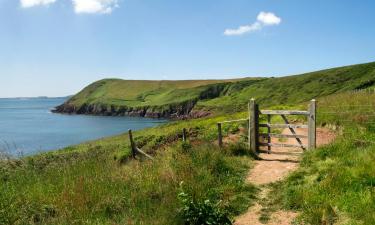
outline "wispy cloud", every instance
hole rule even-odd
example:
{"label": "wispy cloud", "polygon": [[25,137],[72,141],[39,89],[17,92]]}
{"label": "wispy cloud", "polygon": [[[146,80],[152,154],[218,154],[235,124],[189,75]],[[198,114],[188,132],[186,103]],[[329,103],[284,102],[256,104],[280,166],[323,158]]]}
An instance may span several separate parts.
{"label": "wispy cloud", "polygon": [[55,0],[20,0],[21,5],[23,8],[27,8],[36,6],[41,5],[48,5],[53,3],[57,1]]}
{"label": "wispy cloud", "polygon": [[[79,14],[83,13],[88,14],[110,14],[115,8],[119,7],[118,2],[118,0],[69,0],[72,2],[74,9],[75,13]],[[27,8],[44,5],[48,5],[56,2],[58,0],[20,0],[21,5],[23,8]]]}
{"label": "wispy cloud", "polygon": [[73,2],[75,12],[79,14],[80,13],[86,13],[90,14],[95,13],[108,14],[112,12],[114,8],[115,8],[119,7],[118,2],[118,0],[72,0]]}
{"label": "wispy cloud", "polygon": [[239,26],[238,28],[234,29],[227,29],[224,31],[224,35],[231,36],[237,35],[241,35],[252,32],[260,30],[264,27],[267,26],[279,25],[281,23],[282,19],[271,12],[260,12],[257,17],[257,19],[254,23],[247,25]]}

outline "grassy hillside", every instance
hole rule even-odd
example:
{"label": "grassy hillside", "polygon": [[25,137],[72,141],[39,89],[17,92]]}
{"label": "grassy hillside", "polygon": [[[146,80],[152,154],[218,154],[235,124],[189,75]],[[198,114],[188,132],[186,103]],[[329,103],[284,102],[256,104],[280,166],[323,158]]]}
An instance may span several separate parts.
{"label": "grassy hillside", "polygon": [[197,101],[201,99],[214,98],[220,95],[227,86],[234,82],[243,81],[250,82],[256,82],[258,79],[247,78],[235,80],[199,80],[177,81],[139,81],[112,79],[107,79],[98,81],[90,85],[71,98],[64,104],[58,107],[56,112],[86,114],[117,115],[131,115],[151,117],[178,117],[185,116],[190,113]]}
{"label": "grassy hillside", "polygon": [[59,112],[116,115],[131,115],[155,117],[178,117],[190,115],[195,112],[203,116],[209,114],[204,112],[222,113],[244,110],[247,102],[252,96],[264,105],[289,104],[300,103],[318,97],[356,89],[365,89],[375,85],[375,63],[363,64],[330,69],[299,75],[275,78],[233,80],[171,81],[131,81],[111,79],[98,81],[90,85],[74,96],[65,104],[58,108]]}
{"label": "grassy hillside", "polygon": [[232,112],[245,109],[249,98],[254,98],[263,105],[294,104],[304,102],[319,97],[352,90],[374,87],[375,83],[375,62],[371,63],[342,67],[336,68],[298,75],[276,78],[269,78],[249,85],[237,91],[234,87],[224,95],[218,97],[210,100],[200,101],[195,108],[203,110],[213,110],[219,112]]}
{"label": "grassy hillside", "polygon": [[[69,147],[56,152],[51,152],[18,160],[0,161],[0,224],[161,224],[185,224],[179,211],[183,206],[178,197],[179,193],[186,193],[198,204],[208,200],[215,204],[219,203],[222,210],[232,217],[245,210],[255,197],[257,191],[253,186],[245,184],[244,179],[246,172],[251,165],[246,156],[239,155],[236,149],[241,150],[241,146],[228,148],[223,150],[211,144],[216,137],[216,122],[230,118],[229,116],[191,121],[180,121],[141,131],[135,133],[135,140],[142,149],[156,156],[156,161],[130,160],[129,140],[126,134]],[[190,128],[189,133],[191,144],[183,145],[180,141],[176,142],[177,134],[181,134],[182,127]]]}
{"label": "grassy hillside", "polygon": [[[252,158],[244,146],[247,138],[241,137],[238,143],[218,149],[215,143],[217,135],[216,122],[231,119],[243,118],[248,114],[243,110],[249,97],[256,97],[265,107],[299,107],[312,97],[318,97],[318,125],[334,128],[340,136],[334,144],[305,153],[301,168],[284,182],[275,186],[275,191],[271,193],[276,206],[300,211],[300,220],[308,224],[329,224],[333,221],[342,224],[375,224],[374,161],[375,144],[374,128],[375,108],[375,94],[353,93],[347,91],[373,87],[375,63],[370,63],[281,78],[273,78],[241,81],[223,84],[204,84],[200,86],[180,86],[180,91],[203,88],[209,90],[222,87],[219,96],[202,98],[194,107],[215,112],[213,117],[172,122],[157,127],[135,132],[134,136],[138,146],[156,157],[155,161],[135,160],[130,159],[129,139],[125,134],[73,146],[57,151],[20,159],[0,160],[0,224],[202,224],[198,223],[188,223],[188,219],[197,219],[201,211],[210,216],[222,213],[231,218],[243,212],[253,201],[258,191],[254,186],[245,184],[244,177],[253,164]],[[113,85],[129,81],[105,80],[94,84],[72,98],[70,104],[88,104],[85,102],[103,102],[115,98],[99,96],[119,96]],[[223,127],[224,134],[237,132],[244,124],[228,124]],[[180,140],[182,127],[188,129],[190,142],[184,145]],[[127,99],[136,99],[140,92],[132,97],[126,90],[120,95],[128,95]],[[101,88],[95,85],[105,82]],[[167,96],[160,104],[165,104]],[[155,85],[152,90],[159,90]]]}
{"label": "grassy hillside", "polygon": [[79,105],[95,103],[100,103],[118,105],[124,105],[133,107],[155,105],[161,105],[188,100],[198,97],[200,93],[204,90],[203,86],[234,81],[236,80],[208,80],[164,81],[127,80],[113,79],[105,79],[96,82],[90,85],[69,100],[69,102],[75,105]]}

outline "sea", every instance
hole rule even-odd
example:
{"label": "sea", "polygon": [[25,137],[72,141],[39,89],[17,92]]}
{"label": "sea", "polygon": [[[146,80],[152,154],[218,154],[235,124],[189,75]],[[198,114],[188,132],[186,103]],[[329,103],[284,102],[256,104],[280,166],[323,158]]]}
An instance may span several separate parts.
{"label": "sea", "polygon": [[51,98],[41,97],[39,98],[0,98],[0,153],[18,157],[36,154],[42,152],[60,149],[69,146],[92,140],[115,135],[123,133],[128,131],[128,129],[137,130],[155,126],[167,122],[167,120],[135,117],[122,117],[102,116],[80,115],[69,115],[52,113],[51,109],[63,103],[68,98]]}

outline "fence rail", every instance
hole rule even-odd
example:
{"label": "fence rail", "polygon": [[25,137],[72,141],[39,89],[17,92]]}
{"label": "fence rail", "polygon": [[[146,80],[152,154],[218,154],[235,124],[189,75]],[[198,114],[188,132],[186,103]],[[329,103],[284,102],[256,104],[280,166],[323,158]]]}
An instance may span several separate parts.
{"label": "fence rail", "polygon": [[132,157],[135,159],[137,154],[140,154],[144,156],[149,159],[153,160],[153,157],[149,155],[136,146],[136,144],[133,138],[132,130],[130,128],[128,131],[129,137],[131,148],[132,153]]}
{"label": "fence rail", "polygon": [[299,145],[287,144],[271,143],[259,143],[260,146],[264,146],[277,147],[284,147],[299,148],[302,146],[302,147],[307,148],[307,146],[305,145]]}
{"label": "fence rail", "polygon": [[307,111],[290,110],[260,110],[260,113],[266,115],[308,115],[311,113]]}
{"label": "fence rail", "polygon": [[270,137],[283,138],[308,138],[308,136],[306,135],[299,135],[295,134],[297,135],[291,134],[284,134],[268,133],[260,133],[259,136],[262,137],[266,138]]}
{"label": "fence rail", "polygon": [[235,120],[231,120],[219,122],[219,123],[223,124],[226,123],[230,123],[239,122],[248,121],[248,119],[239,119]]}
{"label": "fence rail", "polygon": [[300,124],[259,124],[259,127],[276,128],[308,128],[308,125]]}
{"label": "fence rail", "polygon": [[[132,156],[135,159],[137,155],[141,155],[151,160],[155,160],[153,159],[155,158],[145,152],[143,150],[136,146],[136,144],[133,138],[133,134],[131,129],[129,129],[128,132],[130,143],[130,145]],[[183,128],[182,133],[182,141],[185,142],[187,141],[187,132],[186,128]]]}

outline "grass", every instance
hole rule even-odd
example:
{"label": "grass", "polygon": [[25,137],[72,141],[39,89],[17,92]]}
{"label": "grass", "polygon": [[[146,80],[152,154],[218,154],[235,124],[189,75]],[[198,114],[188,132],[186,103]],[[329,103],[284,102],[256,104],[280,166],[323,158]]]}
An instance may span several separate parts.
{"label": "grass", "polygon": [[264,106],[287,105],[294,105],[306,102],[314,98],[331,95],[336,93],[345,92],[356,89],[361,89],[368,88],[374,85],[375,69],[375,63],[367,63],[358,65],[343,67],[320,71],[299,75],[276,78],[270,78],[255,82],[240,89],[235,88],[225,94],[213,99],[204,100],[197,103],[196,109],[211,110],[221,112],[235,112],[241,110],[246,110],[247,104],[250,98],[255,98],[258,102]]}
{"label": "grass", "polygon": [[204,80],[158,81],[126,80],[114,79],[104,79],[91,84],[69,100],[69,103],[73,105],[80,106],[84,104],[98,104],[135,107],[148,106],[159,106],[169,104],[182,102],[198,98],[214,84],[220,85],[224,83],[228,83],[240,81],[235,79],[231,80]]}
{"label": "grass", "polygon": [[90,106],[100,113],[104,111],[110,112],[125,109],[134,109],[160,113],[161,116],[167,112],[172,113],[176,112],[187,114],[192,110],[197,111],[212,112],[217,114],[224,113],[231,113],[246,110],[248,100],[253,97],[264,106],[285,105],[296,105],[307,101],[311,99],[347,91],[372,87],[375,83],[375,63],[362,64],[336,68],[298,75],[274,78],[266,78],[227,80],[153,81],[142,81],[111,79],[101,80],[90,85],[69,100],[67,104],[75,108],[79,112],[82,107],[87,111],[85,107]]}
{"label": "grass", "polygon": [[222,206],[228,213],[232,217],[245,210],[255,196],[256,189],[244,183],[243,179],[249,166],[248,161],[241,157],[223,153],[213,145],[205,144],[190,151],[184,151],[178,144],[168,147],[156,157],[156,161],[133,161],[123,165],[101,153],[92,151],[87,153],[85,159],[67,160],[55,161],[47,165],[40,159],[15,161],[2,166],[0,190],[0,224],[183,224],[182,220],[178,213],[180,206],[177,196],[182,182],[185,191],[199,202],[207,199],[213,202],[222,201]]}
{"label": "grass", "polygon": [[[184,191],[197,201],[209,200],[214,203],[221,201],[220,207],[232,218],[245,210],[255,197],[257,191],[253,186],[245,184],[244,177],[250,166],[248,156],[244,156],[240,147],[231,146],[227,149],[221,150],[209,142],[216,138],[215,122],[228,118],[222,116],[214,118],[175,122],[156,128],[151,128],[133,133],[137,143],[143,149],[156,157],[155,161],[139,161],[129,160],[130,153],[128,140],[126,134],[69,147],[59,151],[46,153],[17,160],[1,161],[0,170],[0,224],[183,224],[182,217],[177,210],[182,207],[177,197],[181,189],[180,185],[183,181]],[[188,127],[191,144],[182,144],[176,140],[177,132],[181,133],[182,127]],[[234,116],[241,117],[242,113]]]}
{"label": "grass", "polygon": [[[177,196],[181,191],[181,181],[184,190],[195,202],[222,202],[217,206],[232,218],[242,212],[251,204],[257,193],[257,189],[250,185],[245,184],[244,177],[252,164],[247,151],[241,143],[218,150],[214,143],[217,135],[216,122],[232,119],[246,118],[246,103],[249,97],[256,97],[263,108],[299,108],[304,109],[308,100],[318,97],[318,123],[336,130],[342,135],[335,143],[305,154],[301,167],[284,182],[275,185],[274,199],[268,202],[271,211],[278,207],[301,211],[300,221],[313,224],[328,224],[333,221],[349,224],[374,224],[375,206],[374,194],[375,172],[374,159],[375,135],[372,123],[375,117],[367,112],[375,110],[375,94],[351,93],[350,90],[373,87],[375,63],[333,69],[297,76],[239,81],[223,84],[214,96],[211,91],[222,81],[195,81],[187,82],[103,80],[88,87],[70,100],[75,104],[96,103],[140,106],[149,105],[163,105],[201,96],[195,109],[215,112],[215,116],[199,119],[173,122],[157,127],[135,132],[134,136],[139,147],[156,157],[155,161],[130,160],[129,140],[126,134],[68,147],[61,150],[24,158],[0,161],[0,224],[184,224],[183,217],[178,210],[182,206]],[[225,135],[236,132],[244,125],[240,123],[224,125],[223,130]],[[190,144],[182,144],[177,141],[183,128],[188,128]],[[269,219],[265,211],[263,221]],[[361,107],[347,106],[360,103]],[[332,110],[339,113],[332,116]]]}
{"label": "grass", "polygon": [[[373,115],[375,107],[374,100],[375,94],[359,93],[348,93],[330,96],[319,101],[320,109],[319,123],[336,129],[342,133],[334,143],[304,154],[303,160],[299,169],[289,176],[287,180],[274,186],[274,193],[278,193],[270,205],[278,205],[288,209],[297,210],[301,212],[299,219],[300,223],[315,224],[375,224],[375,134],[370,125],[375,122]],[[352,121],[351,123],[346,122],[342,125],[342,121]],[[331,115],[334,110],[337,115]]]}

